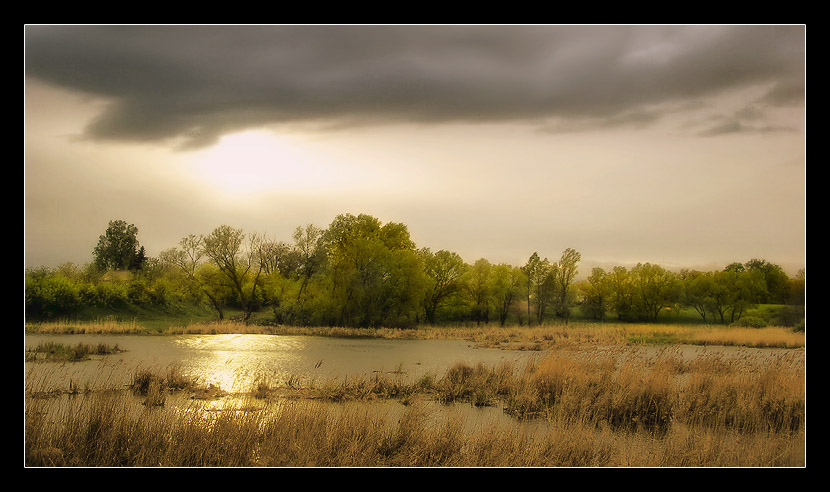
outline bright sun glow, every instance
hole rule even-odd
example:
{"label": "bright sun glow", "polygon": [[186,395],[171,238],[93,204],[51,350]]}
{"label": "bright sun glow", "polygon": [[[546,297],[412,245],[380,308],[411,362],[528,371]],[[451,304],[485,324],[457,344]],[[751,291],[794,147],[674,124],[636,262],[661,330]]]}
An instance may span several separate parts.
{"label": "bright sun glow", "polygon": [[231,195],[265,193],[269,191],[318,189],[336,186],[342,183],[342,173],[338,172],[334,166],[315,154],[309,147],[288,137],[275,135],[264,131],[248,131],[223,137],[217,145],[195,153],[188,162],[189,171],[215,189]]}

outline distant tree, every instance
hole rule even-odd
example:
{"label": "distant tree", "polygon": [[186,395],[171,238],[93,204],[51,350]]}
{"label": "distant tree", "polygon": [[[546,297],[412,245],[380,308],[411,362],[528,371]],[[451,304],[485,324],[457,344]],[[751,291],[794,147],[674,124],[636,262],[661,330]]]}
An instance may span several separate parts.
{"label": "distant tree", "polygon": [[[701,317],[705,323],[707,320],[707,315],[711,313],[712,297],[712,289],[714,273],[710,272],[703,272],[692,270],[683,270],[680,276],[683,288],[681,298],[684,305],[692,307]],[[741,271],[744,269],[741,264]]]}
{"label": "distant tree", "polygon": [[558,264],[551,264],[547,258],[541,259],[535,251],[528,260],[523,268],[528,280],[527,292],[528,300],[528,323],[530,318],[530,305],[535,303],[536,313],[536,320],[537,324],[541,324],[544,320],[547,307],[551,304],[554,299],[556,284],[556,279],[558,268]]}
{"label": "distant tree", "polygon": [[477,324],[484,323],[489,323],[491,312],[493,308],[493,288],[492,284],[493,266],[488,260],[481,258],[472,265],[465,274],[463,284],[471,300],[471,313],[473,318]]}
{"label": "distant tree", "polygon": [[304,227],[298,226],[293,234],[294,244],[294,248],[299,262],[297,270],[301,277],[302,281],[297,293],[298,303],[307,287],[308,283],[314,274],[321,268],[325,258],[321,246],[324,230],[311,224],[309,224]]}
{"label": "distant tree", "polygon": [[505,263],[501,263],[493,267],[491,279],[491,290],[496,312],[500,325],[504,326],[514,302],[521,294],[521,290],[526,281],[522,269]]}
{"label": "distant tree", "polygon": [[256,298],[256,290],[259,285],[260,277],[264,269],[262,244],[263,240],[259,235],[253,234],[248,237],[247,248],[244,241],[246,236],[240,229],[236,229],[226,225],[218,227],[208,235],[201,238],[204,254],[211,259],[213,263],[229,282],[236,295],[243,313],[243,321],[247,322],[253,311]]}
{"label": "distant tree", "polygon": [[786,304],[781,311],[779,318],[780,325],[788,326],[799,326],[800,323],[803,330],[803,321],[805,316],[806,296],[806,273],[805,269],[800,269],[797,273],[795,277],[790,279],[788,289]]}
{"label": "distant tree", "polygon": [[677,275],[658,265],[647,263],[642,263],[635,266],[630,272],[634,294],[635,304],[640,318],[652,321],[656,321],[659,314],[664,308],[675,305],[679,301],[681,290],[681,285]]}
{"label": "distant tree", "polygon": [[332,312],[332,323],[342,326],[375,327],[384,325],[401,326],[414,324],[420,298],[418,294],[422,275],[419,260],[407,229],[404,225],[396,223],[381,224],[379,220],[366,214],[355,215],[344,214],[336,217],[321,237],[319,246],[325,253],[327,284],[329,288],[329,299]]}
{"label": "distant tree", "polygon": [[611,295],[611,286],[609,280],[609,274],[603,269],[599,267],[594,267],[586,282],[582,286],[583,300],[581,306],[581,311],[587,316],[595,320],[604,321],[606,312],[610,309]]}
{"label": "distant tree", "polygon": [[216,272],[203,263],[201,259],[205,257],[202,238],[191,234],[181,239],[178,247],[166,249],[159,254],[159,261],[177,269],[196,288],[206,296],[217,313],[220,320],[224,319],[224,300],[221,294],[221,282],[217,281]]}
{"label": "distant tree", "polygon": [[429,248],[422,248],[419,252],[423,265],[426,281],[423,303],[424,312],[427,323],[436,324],[436,315],[440,307],[453,296],[461,290],[461,278],[469,267],[457,253],[442,250],[432,253]]}
{"label": "distant tree", "polygon": [[142,268],[146,260],[144,247],[140,245],[137,238],[138,230],[133,224],[128,224],[122,220],[114,220],[109,222],[108,227],[104,234],[100,236],[97,244],[93,251],[94,265],[101,270],[136,270]]}
{"label": "distant tree", "polygon": [[619,320],[632,321],[637,318],[634,299],[634,288],[632,282],[632,278],[627,269],[623,266],[615,266],[607,276],[607,281],[610,287],[611,297],[611,306]]}
{"label": "distant tree", "polygon": [[[293,251],[291,246],[285,241],[276,241],[271,240],[263,242],[262,248],[263,254],[263,273],[267,275],[275,272],[279,272],[284,275],[288,275],[288,272],[296,270],[296,266],[293,265],[290,258]],[[295,261],[294,264],[299,263]]]}
{"label": "distant tree", "polygon": [[719,272],[713,272],[711,277],[710,292],[708,299],[709,309],[713,314],[714,318],[722,323],[731,323],[739,320],[746,309],[757,303],[766,290],[762,273],[758,271],[749,271],[724,270]]}
{"label": "distant tree", "polygon": [[557,268],[555,268],[556,289],[558,297],[556,304],[556,315],[568,321],[570,314],[570,308],[573,306],[575,297],[572,292],[571,285],[578,272],[578,264],[581,259],[581,254],[572,248],[567,248],[562,254]]}
{"label": "distant tree", "polygon": [[746,270],[752,272],[757,272],[762,273],[766,287],[766,292],[761,293],[759,301],[763,303],[785,304],[789,291],[789,279],[782,267],[762,259],[752,259],[744,265]]}

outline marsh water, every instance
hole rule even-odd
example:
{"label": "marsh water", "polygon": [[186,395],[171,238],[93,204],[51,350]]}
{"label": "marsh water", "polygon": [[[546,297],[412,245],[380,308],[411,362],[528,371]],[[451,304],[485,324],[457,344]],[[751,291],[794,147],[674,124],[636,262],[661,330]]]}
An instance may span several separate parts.
{"label": "marsh water", "polygon": [[[270,335],[177,335],[153,336],[131,335],[28,335],[23,339],[27,351],[49,341],[74,346],[80,343],[116,345],[123,351],[78,362],[25,362],[25,391],[64,391],[71,386],[94,389],[124,389],[131,384],[137,369],[149,369],[162,374],[169,366],[205,385],[214,385],[231,395],[250,392],[257,377],[276,384],[283,384],[290,379],[305,387],[340,378],[365,378],[378,373],[412,382],[427,374],[439,379],[453,366],[461,362],[473,365],[481,363],[491,367],[506,363],[521,371],[529,361],[544,358],[545,352],[510,350],[477,347],[474,342],[454,340],[399,340]],[[547,428],[545,422],[518,422],[503,413],[501,403],[491,407],[475,407],[469,404],[443,405],[429,401],[424,403],[435,418],[457,418],[471,431],[491,424],[518,426],[539,434]],[[793,358],[797,364],[804,364],[804,350],[762,349],[726,347],[672,346],[672,354],[688,360],[709,355],[737,359],[751,366],[782,356]],[[653,356],[666,348],[657,346],[594,349],[619,357],[635,355]],[[250,408],[250,398],[231,396],[200,403],[199,408]],[[374,412],[397,415],[404,411],[403,405],[387,401],[355,404],[370,405]],[[165,408],[171,411],[191,411],[193,401],[175,396]],[[79,405],[70,394],[53,401],[54,405]],[[352,404],[335,403],[336,408],[343,409]],[[301,404],[286,400],[287,405]]]}
{"label": "marsh water", "polygon": [[[280,383],[291,378],[302,382],[321,383],[331,379],[364,377],[379,373],[388,373],[410,380],[429,374],[439,377],[454,364],[461,362],[476,364],[480,362],[493,366],[502,363],[513,363],[519,368],[536,353],[523,351],[477,348],[470,342],[451,340],[408,340],[364,339],[300,336],[230,334],[226,335],[176,335],[172,336],[100,335],[26,335],[25,342],[27,351],[46,341],[62,343],[72,346],[82,343],[116,345],[123,352],[102,356],[94,356],[89,360],[81,362],[37,363],[49,377],[56,384],[63,384],[71,378],[75,384],[102,385],[106,383],[116,386],[126,385],[137,368],[160,370],[174,366],[184,375],[193,377],[206,384],[212,384],[228,392],[243,391],[250,387],[251,381],[259,377]],[[26,363],[29,369],[34,363]]]}
{"label": "marsh water", "polygon": [[[77,385],[122,387],[130,383],[135,371],[140,368],[163,371],[170,366],[204,384],[212,384],[228,392],[241,392],[249,389],[252,381],[259,378],[279,384],[290,379],[304,383],[321,383],[338,378],[363,378],[377,373],[390,374],[412,381],[428,374],[440,379],[450,367],[458,363],[476,364],[483,363],[492,368],[504,362],[521,370],[529,360],[543,356],[543,352],[482,348],[469,341],[453,340],[413,340],[241,334],[221,334],[217,335],[181,335],[159,336],[124,335],[26,335],[24,349],[29,350],[46,340],[72,346],[80,343],[116,346],[123,351],[111,355],[97,356],[82,362],[26,363],[27,386],[48,390],[42,386],[47,382],[64,388],[70,379]],[[687,359],[712,354],[741,359],[751,364],[785,353],[794,353],[803,360],[804,352],[778,349],[755,349],[736,347],[678,346],[676,354]],[[624,354],[646,351],[659,351],[659,347],[625,349]]]}

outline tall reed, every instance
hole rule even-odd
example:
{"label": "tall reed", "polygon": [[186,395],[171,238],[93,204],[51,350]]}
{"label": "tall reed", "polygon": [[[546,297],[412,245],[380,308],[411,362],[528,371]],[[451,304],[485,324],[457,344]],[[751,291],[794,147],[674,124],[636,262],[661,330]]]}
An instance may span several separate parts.
{"label": "tall reed", "polygon": [[[197,385],[186,386],[174,370],[153,374],[137,371],[130,391],[96,391],[75,395],[43,396],[33,387],[25,399],[24,453],[26,466],[428,466],[565,466],[588,467],[629,466],[805,466],[806,400],[803,359],[771,355],[763,362],[729,359],[713,353],[693,360],[682,359],[676,351],[645,352],[599,351],[555,351],[520,368],[505,363],[494,367],[457,363],[440,378],[429,376],[408,384],[393,375],[331,380],[316,388],[284,388],[278,396],[279,382],[255,380],[248,394],[187,398],[201,390]],[[455,410],[484,405],[509,417],[495,421],[479,421]],[[153,381],[165,399],[161,405],[151,403]]]}

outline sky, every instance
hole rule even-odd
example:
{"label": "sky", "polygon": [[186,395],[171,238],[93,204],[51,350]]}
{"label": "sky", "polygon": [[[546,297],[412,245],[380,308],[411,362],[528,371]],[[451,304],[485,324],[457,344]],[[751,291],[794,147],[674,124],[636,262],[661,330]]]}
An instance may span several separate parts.
{"label": "sky", "polygon": [[607,268],[650,262],[669,268],[719,269],[730,263],[759,258],[781,265],[790,275],[806,265],[806,25],[26,25],[24,31],[24,268],[91,263],[93,247],[112,219],[134,224],[148,256],[155,256],[189,234],[207,234],[222,224],[290,243],[294,228],[310,223],[326,228],[338,214],[369,214],[384,222],[404,222],[417,246],[454,251],[471,263],[480,258],[520,265],[534,252],[555,262],[567,247],[582,253],[581,274],[596,266]]}

